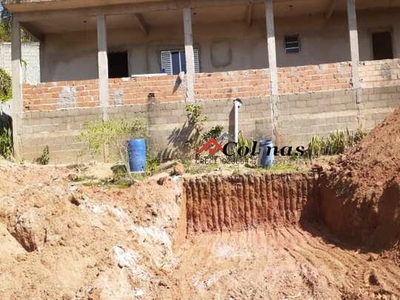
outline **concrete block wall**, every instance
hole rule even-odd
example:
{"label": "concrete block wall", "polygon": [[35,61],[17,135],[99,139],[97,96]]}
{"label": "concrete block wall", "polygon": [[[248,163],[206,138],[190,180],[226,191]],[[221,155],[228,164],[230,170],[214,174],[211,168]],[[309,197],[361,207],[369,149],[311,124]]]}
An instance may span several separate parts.
{"label": "concrete block wall", "polygon": [[[185,142],[189,139],[190,133],[187,122],[187,118],[185,110],[186,103],[177,103],[173,104],[150,105],[148,112],[150,143],[150,148],[155,152],[165,159],[174,157],[177,153],[177,148],[182,148]],[[272,138],[272,132],[270,106],[270,98],[265,96],[264,97],[246,98],[242,98],[243,104],[240,113],[240,129],[246,138],[251,139]],[[234,128],[233,100],[217,100],[213,101],[201,101],[197,103],[203,106],[203,114],[207,116],[209,120],[205,123],[204,132],[206,132],[214,126],[218,125],[224,128],[223,132],[226,132],[233,136]]]}
{"label": "concrete block wall", "polygon": [[287,145],[306,146],[313,136],[325,136],[332,132],[345,129],[354,130],[358,129],[358,115],[355,92],[351,90],[342,90],[338,91],[320,92],[312,93],[296,94],[280,96],[278,107],[279,111],[279,117],[278,122],[279,134],[283,142]]}
{"label": "concrete block wall", "polygon": [[365,128],[370,130],[377,126],[384,118],[392,112],[395,108],[400,106],[400,86],[388,86],[386,87],[370,88],[366,88],[362,90],[362,114]]}
{"label": "concrete block wall", "polygon": [[[21,133],[24,159],[30,161],[40,156],[45,146],[49,146],[51,159],[53,163],[86,161],[94,158],[82,142],[77,141],[77,137],[84,128],[87,122],[101,119],[102,113],[101,108],[78,108],[66,110],[25,112]],[[176,102],[172,103],[146,104],[112,107],[107,109],[110,118],[125,117],[141,117],[147,120],[149,133],[148,144],[150,152],[166,159],[171,158],[177,155],[176,149],[184,144],[188,140],[187,119],[185,110],[186,102]],[[241,123],[240,128],[246,137],[257,139],[271,137],[270,102],[269,97],[243,99],[244,104],[240,115]],[[224,132],[233,133],[233,117],[232,113],[233,101],[228,100],[198,102],[203,106],[203,111],[210,119],[205,125],[205,131],[216,125],[224,126]]]}
{"label": "concrete block wall", "polygon": [[366,61],[360,63],[360,70],[359,68],[360,75],[361,87],[365,88],[380,87],[392,86],[396,86],[400,85],[400,59],[391,59],[389,60]]}
{"label": "concrete block wall", "polygon": [[[94,158],[84,143],[77,140],[77,138],[84,129],[87,122],[101,120],[102,112],[101,108],[77,108],[75,109],[52,111],[44,111],[24,112],[23,122],[21,132],[23,158],[29,161],[33,160],[40,156],[45,146],[49,146],[51,159],[52,163],[75,162],[82,162]],[[145,105],[134,105],[136,106],[116,107],[109,109],[109,114],[111,118],[122,117],[127,117],[137,115],[147,118]]]}
{"label": "concrete block wall", "polygon": [[[360,125],[360,115],[366,129],[372,129],[397,107],[400,106],[400,87],[368,88],[362,91],[362,102],[359,107],[356,103],[356,92],[352,90],[347,90],[286,95],[280,95],[278,103],[278,133],[280,138],[279,143],[283,146],[306,146],[313,135],[323,136],[337,130],[356,130]],[[86,145],[76,140],[87,121],[100,119],[102,114],[100,108],[77,108],[49,112],[41,111],[25,112],[21,131],[24,159],[31,160],[38,157],[47,144],[50,148],[52,162],[58,163],[65,162],[80,162],[92,158],[89,152],[84,150]],[[177,155],[176,149],[181,148],[188,138],[187,121],[185,110],[186,102],[172,102],[168,103],[129,105],[107,108],[111,118],[122,116],[127,117],[139,116],[147,119],[149,130],[149,137],[148,142],[150,151],[166,159],[171,158]],[[242,99],[244,104],[240,112],[240,128],[246,138],[258,140],[272,137],[270,102],[269,96]],[[205,131],[216,125],[224,126],[224,132],[233,133],[233,100],[226,100],[203,101],[197,102],[203,106],[203,111],[209,118],[205,125]]]}
{"label": "concrete block wall", "polygon": [[[21,48],[22,52],[22,59],[24,63],[22,65],[22,70],[23,82],[26,83],[35,84],[40,82],[40,43],[23,43]],[[0,43],[0,67],[3,68],[11,74],[11,43]]]}

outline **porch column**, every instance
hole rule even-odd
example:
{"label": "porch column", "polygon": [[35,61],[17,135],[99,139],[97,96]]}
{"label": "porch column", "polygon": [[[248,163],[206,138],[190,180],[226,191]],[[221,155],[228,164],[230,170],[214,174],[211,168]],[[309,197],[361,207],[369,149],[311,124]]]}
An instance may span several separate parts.
{"label": "porch column", "polygon": [[192,26],[191,7],[184,7],[183,10],[184,32],[185,51],[186,63],[186,76],[187,82],[186,101],[191,102],[195,102],[194,95],[194,75],[195,71],[194,62],[193,39]]}
{"label": "porch column", "polygon": [[17,17],[14,15],[12,19],[12,96],[12,117],[14,153],[15,159],[20,160],[22,156],[22,148],[20,136],[21,126],[22,124],[23,106],[22,79],[21,60],[21,30],[20,23]]}
{"label": "porch column", "polygon": [[268,52],[269,70],[270,68],[271,91],[272,95],[278,95],[278,83],[277,68],[276,49],[275,32],[274,23],[273,0],[265,0],[266,12],[266,16],[267,38]]}
{"label": "porch column", "polygon": [[275,36],[274,19],[273,4],[273,0],[265,0],[266,20],[267,37],[268,57],[270,75],[271,91],[271,110],[272,132],[272,138],[277,144],[277,123],[278,111],[277,104],[279,99],[278,90],[278,74],[277,69],[276,46]]}
{"label": "porch column", "polygon": [[107,45],[106,18],[104,14],[97,14],[97,29],[98,51],[98,66],[99,88],[99,97],[100,105],[103,109],[103,121],[108,120],[108,115],[106,109],[109,105],[109,95],[108,68]]}
{"label": "porch column", "polygon": [[360,89],[359,72],[359,44],[358,37],[357,22],[356,9],[355,0],[347,0],[347,5],[348,25],[349,29],[350,47],[351,54],[352,70],[352,81],[353,89]]}

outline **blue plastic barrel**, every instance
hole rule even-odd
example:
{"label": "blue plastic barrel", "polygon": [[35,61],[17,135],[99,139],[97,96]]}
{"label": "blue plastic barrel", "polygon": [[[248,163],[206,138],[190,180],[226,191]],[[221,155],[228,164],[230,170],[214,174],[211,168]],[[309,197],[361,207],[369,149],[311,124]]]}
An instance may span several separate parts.
{"label": "blue plastic barrel", "polygon": [[270,140],[261,140],[260,143],[259,162],[259,166],[265,168],[269,168],[273,166],[274,162],[274,145],[272,141]]}
{"label": "blue plastic barrel", "polygon": [[130,171],[139,173],[140,172],[145,172],[146,166],[146,140],[144,139],[133,139],[127,141],[128,143],[128,151],[129,159]]}

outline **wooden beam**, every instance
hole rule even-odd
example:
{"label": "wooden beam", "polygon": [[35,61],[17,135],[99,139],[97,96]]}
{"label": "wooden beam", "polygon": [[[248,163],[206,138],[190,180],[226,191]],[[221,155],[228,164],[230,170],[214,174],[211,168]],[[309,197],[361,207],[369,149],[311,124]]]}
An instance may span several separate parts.
{"label": "wooden beam", "polygon": [[253,4],[251,3],[246,6],[246,22],[249,27],[253,26],[252,25],[252,23],[253,19],[252,21],[253,9]]}
{"label": "wooden beam", "polygon": [[325,20],[329,20],[338,3],[338,1],[336,0],[331,0],[328,5],[326,9],[325,16],[324,14]]}
{"label": "wooden beam", "polygon": [[194,62],[193,39],[192,24],[191,8],[185,7],[187,8],[183,8],[184,33],[185,50],[186,64],[186,71],[187,87],[186,102],[195,102],[194,95],[194,75],[195,71]]}
{"label": "wooden beam", "polygon": [[22,53],[21,46],[21,29],[19,20],[15,17],[13,17],[12,22],[12,42],[11,40],[12,52],[11,54],[12,58],[12,119],[13,132],[14,154],[15,158],[19,161],[22,157],[22,146],[20,137],[21,123],[23,112],[23,101],[22,82],[21,57]]}
{"label": "wooden beam", "polygon": [[145,20],[142,13],[137,13],[133,15],[135,16],[135,17],[138,22],[139,25],[141,29],[145,35],[149,35],[149,26]]}
{"label": "wooden beam", "polygon": [[356,9],[355,0],[347,0],[348,27],[349,33],[350,43],[350,47],[352,66],[352,84],[354,89],[359,89],[360,85],[359,76],[359,46],[358,35],[357,22]]}
{"label": "wooden beam", "polygon": [[108,120],[108,116],[105,108],[109,106],[109,96],[108,67],[107,44],[106,18],[104,14],[99,14],[97,17],[97,30],[98,52],[98,66],[99,88],[99,97],[100,105],[103,109],[103,121]]}

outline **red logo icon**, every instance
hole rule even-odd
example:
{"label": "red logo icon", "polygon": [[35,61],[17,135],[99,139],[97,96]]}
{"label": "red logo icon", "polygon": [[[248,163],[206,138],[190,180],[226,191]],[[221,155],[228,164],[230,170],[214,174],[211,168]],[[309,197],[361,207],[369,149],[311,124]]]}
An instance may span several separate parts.
{"label": "red logo icon", "polygon": [[208,149],[209,153],[209,155],[214,155],[219,151],[223,152],[223,147],[213,138],[211,138],[208,142],[203,145],[199,150],[198,148],[198,153],[202,153],[206,150]]}

